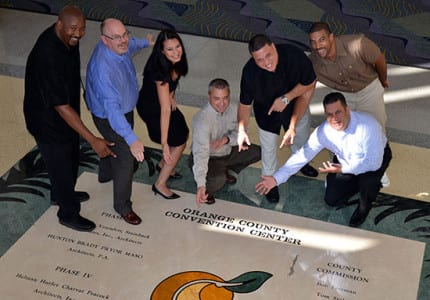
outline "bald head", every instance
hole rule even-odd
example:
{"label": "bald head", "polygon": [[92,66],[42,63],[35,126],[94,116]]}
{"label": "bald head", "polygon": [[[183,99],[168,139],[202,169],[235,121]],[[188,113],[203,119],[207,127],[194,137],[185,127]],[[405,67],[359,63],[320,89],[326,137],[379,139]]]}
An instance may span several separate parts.
{"label": "bald head", "polygon": [[67,22],[72,18],[80,18],[85,19],[85,17],[83,13],[80,8],[74,5],[67,5],[61,10],[58,16],[58,20],[62,22]]}
{"label": "bald head", "polygon": [[123,24],[120,20],[113,18],[107,18],[102,22],[100,26],[101,34],[109,34],[112,29],[118,27],[120,27],[125,28]]}
{"label": "bald head", "polygon": [[108,18],[103,21],[100,27],[101,33],[101,39],[105,46],[115,53],[120,55],[124,54],[128,51],[129,33],[122,22],[120,20],[112,18]]}

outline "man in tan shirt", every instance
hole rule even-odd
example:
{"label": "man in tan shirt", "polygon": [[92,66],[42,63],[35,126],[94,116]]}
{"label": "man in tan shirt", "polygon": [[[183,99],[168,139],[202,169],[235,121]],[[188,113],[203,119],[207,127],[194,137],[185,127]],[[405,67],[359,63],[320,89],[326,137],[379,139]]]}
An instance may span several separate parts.
{"label": "man in tan shirt", "polygon": [[390,85],[387,79],[387,66],[384,54],[380,50],[376,44],[362,34],[334,36],[327,23],[322,22],[317,22],[312,25],[309,36],[312,52],[309,57],[312,62],[318,81],[335,90],[343,92],[348,101],[349,106],[353,110],[366,112],[374,116],[385,130],[387,117],[386,116],[384,100],[384,89]]}

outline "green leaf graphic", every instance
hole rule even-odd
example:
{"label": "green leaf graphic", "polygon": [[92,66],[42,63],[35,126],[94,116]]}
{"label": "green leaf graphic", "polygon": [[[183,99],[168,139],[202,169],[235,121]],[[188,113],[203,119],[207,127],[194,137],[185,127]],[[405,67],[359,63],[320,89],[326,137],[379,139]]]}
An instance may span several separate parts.
{"label": "green leaf graphic", "polygon": [[225,283],[242,283],[238,286],[224,286],[224,288],[229,290],[233,292],[242,293],[248,293],[252,292],[256,290],[266,281],[274,275],[269,273],[260,271],[251,271],[253,272],[248,272],[241,275]]}

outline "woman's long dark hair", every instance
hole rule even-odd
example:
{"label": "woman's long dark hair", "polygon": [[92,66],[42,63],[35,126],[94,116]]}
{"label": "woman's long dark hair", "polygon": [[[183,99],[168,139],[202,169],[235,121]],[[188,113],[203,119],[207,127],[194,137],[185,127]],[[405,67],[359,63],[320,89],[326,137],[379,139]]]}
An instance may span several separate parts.
{"label": "woman's long dark hair", "polygon": [[[173,70],[178,74],[178,78],[187,74],[188,70],[188,64],[186,55],[185,48],[181,39],[177,32],[169,29],[166,29],[161,31],[158,35],[151,54],[145,66],[144,74],[148,72],[155,73],[155,78],[160,79],[163,83],[169,81],[170,75]],[[177,39],[181,45],[183,53],[180,61],[174,64],[171,63],[162,52],[165,41],[170,39]]]}

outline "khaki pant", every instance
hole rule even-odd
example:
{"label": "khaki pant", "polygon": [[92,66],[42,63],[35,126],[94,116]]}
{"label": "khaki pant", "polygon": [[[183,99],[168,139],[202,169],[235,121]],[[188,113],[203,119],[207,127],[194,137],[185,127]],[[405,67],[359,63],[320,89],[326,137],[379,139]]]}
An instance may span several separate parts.
{"label": "khaki pant", "polygon": [[352,111],[359,111],[366,112],[373,116],[381,125],[385,132],[387,117],[385,109],[384,96],[384,89],[378,78],[373,81],[366,87],[360,91],[355,93],[342,92],[346,99],[346,101]]}

